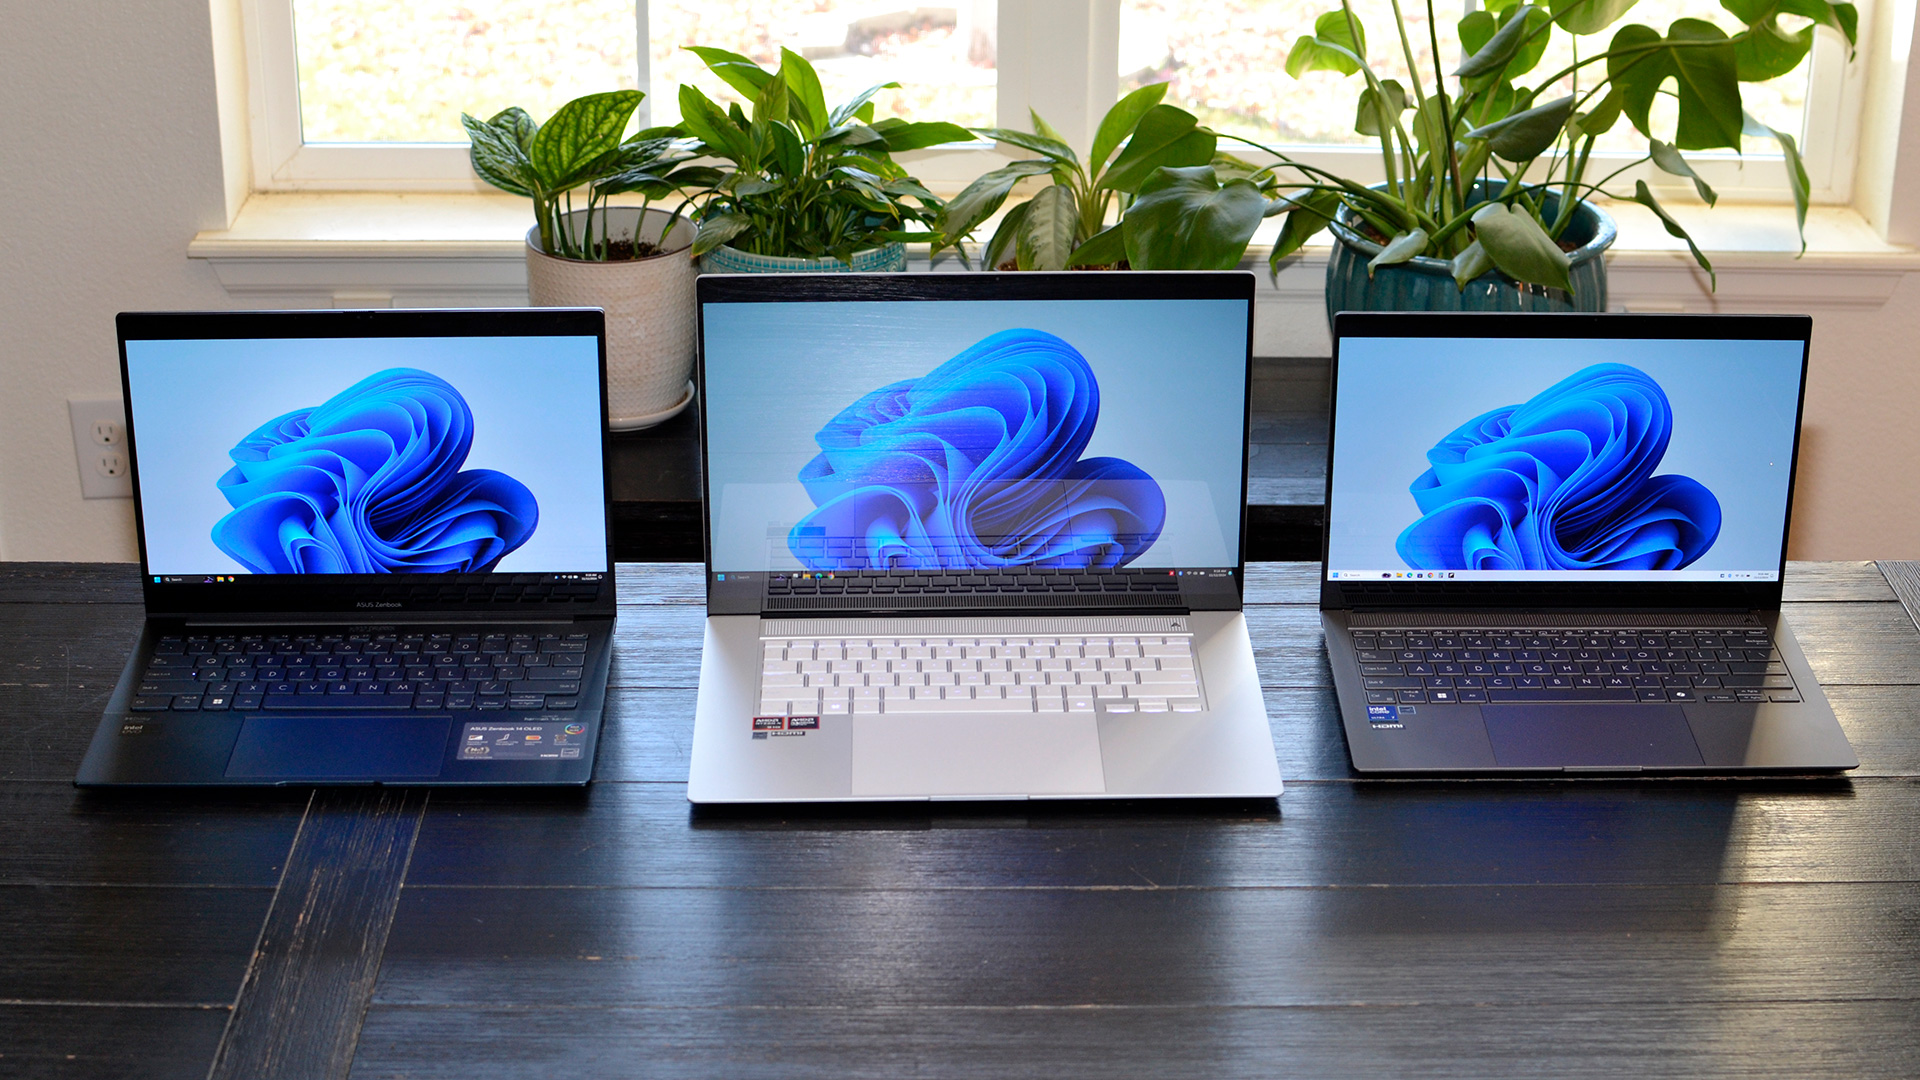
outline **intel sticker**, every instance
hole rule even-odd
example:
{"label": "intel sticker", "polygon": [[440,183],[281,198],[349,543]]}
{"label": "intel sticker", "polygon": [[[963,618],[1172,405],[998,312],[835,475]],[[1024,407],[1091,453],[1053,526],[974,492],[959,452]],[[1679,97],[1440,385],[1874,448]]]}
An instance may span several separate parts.
{"label": "intel sticker", "polygon": [[1398,724],[1400,720],[1400,707],[1396,705],[1368,705],[1367,710],[1369,722],[1375,724]]}

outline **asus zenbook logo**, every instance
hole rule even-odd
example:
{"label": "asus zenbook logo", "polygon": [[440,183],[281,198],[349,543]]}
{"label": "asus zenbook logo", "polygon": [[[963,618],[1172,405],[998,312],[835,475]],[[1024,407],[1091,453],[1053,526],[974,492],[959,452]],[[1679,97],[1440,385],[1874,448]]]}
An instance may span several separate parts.
{"label": "asus zenbook logo", "polygon": [[358,601],[355,606],[362,609],[378,609],[401,608],[404,604],[398,601]]}

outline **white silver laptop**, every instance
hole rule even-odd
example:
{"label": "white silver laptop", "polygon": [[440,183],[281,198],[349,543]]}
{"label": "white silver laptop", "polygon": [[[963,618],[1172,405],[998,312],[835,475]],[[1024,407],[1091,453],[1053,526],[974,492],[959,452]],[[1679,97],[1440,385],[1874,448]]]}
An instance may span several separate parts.
{"label": "white silver laptop", "polygon": [[944,799],[1277,797],[1281,783],[1241,601],[1253,276],[1245,273],[1067,273],[702,276],[698,287],[708,609],[688,794],[694,803]]}

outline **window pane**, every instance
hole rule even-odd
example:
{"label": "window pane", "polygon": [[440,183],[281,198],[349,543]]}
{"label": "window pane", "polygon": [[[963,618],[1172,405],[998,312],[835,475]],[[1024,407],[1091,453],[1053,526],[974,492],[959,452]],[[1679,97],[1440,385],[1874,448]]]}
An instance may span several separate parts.
{"label": "window pane", "polygon": [[[1360,77],[1314,71],[1297,80],[1285,72],[1286,57],[1296,39],[1312,32],[1314,21],[1322,12],[1338,10],[1337,0],[1121,0],[1120,55],[1121,92],[1161,80],[1172,83],[1165,101],[1190,111],[1217,130],[1274,145],[1371,143],[1353,130]],[[1808,64],[1766,84],[1741,84],[1745,106],[1755,117],[1793,135],[1801,132]],[[1362,26],[1371,63],[1378,76],[1408,82],[1409,75],[1390,0],[1354,0],[1351,5]],[[1712,20],[1731,32],[1741,25],[1711,0],[1641,0],[1621,22],[1640,22],[1662,29],[1681,16]],[[1403,0],[1408,39],[1426,89],[1436,84],[1426,4]],[[1442,69],[1450,73],[1461,58],[1456,24],[1465,7],[1459,0],[1435,4]],[[1557,29],[1539,66],[1518,81],[1524,85],[1573,63],[1573,39]],[[1600,148],[1645,153],[1645,139],[1623,121],[1601,141]],[[1579,40],[1583,56],[1602,50],[1613,31]],[[1672,114],[1654,113],[1654,131],[1671,134]],[[1775,150],[1771,141],[1747,140],[1750,153]],[[1570,79],[1542,99],[1559,96],[1573,88]]]}
{"label": "window pane", "polygon": [[428,0],[293,0],[299,71],[302,131],[305,142],[467,142],[458,118],[463,111],[484,117],[515,104],[543,120],[568,100],[587,93],[635,87],[638,77],[634,0],[467,0],[463,3],[439,3]]}
{"label": "window pane", "polygon": [[949,6],[878,5],[862,0],[648,0],[653,123],[669,123],[678,118],[677,86],[691,82],[716,100],[737,101],[742,97],[710,74],[686,45],[718,47],[746,55],[770,70],[778,66],[782,46],[807,58],[817,69],[829,104],[837,104],[876,84],[897,80],[903,87],[877,95],[877,113],[915,120],[943,120],[970,126],[990,125],[996,116],[995,0],[958,0]]}

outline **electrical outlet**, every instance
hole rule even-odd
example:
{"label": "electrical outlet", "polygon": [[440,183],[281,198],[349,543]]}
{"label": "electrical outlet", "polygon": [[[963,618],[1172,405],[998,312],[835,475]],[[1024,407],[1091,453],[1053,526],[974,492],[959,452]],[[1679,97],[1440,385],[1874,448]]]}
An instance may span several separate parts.
{"label": "electrical outlet", "polygon": [[132,496],[124,406],[118,399],[69,400],[68,404],[83,498],[127,498]]}

